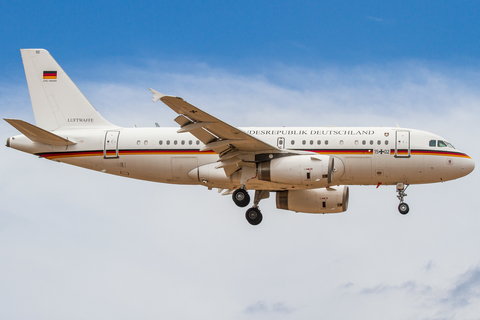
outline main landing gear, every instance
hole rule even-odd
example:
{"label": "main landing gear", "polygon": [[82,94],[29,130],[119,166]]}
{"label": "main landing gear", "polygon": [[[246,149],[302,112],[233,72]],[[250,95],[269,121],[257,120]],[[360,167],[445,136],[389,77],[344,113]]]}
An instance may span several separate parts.
{"label": "main landing gear", "polygon": [[408,195],[405,192],[409,185],[405,185],[404,183],[397,183],[396,188],[397,186],[397,193],[398,193],[397,197],[400,201],[400,203],[398,207],[399,212],[404,215],[408,213],[409,212],[409,208],[408,204],[404,202],[404,197]]}
{"label": "main landing gear", "polygon": [[[248,222],[252,225],[257,225],[261,223],[263,216],[261,212],[258,207],[258,205],[261,200],[269,197],[269,191],[263,190],[256,190],[255,192],[254,203],[253,207],[249,208],[246,212],[245,216]],[[243,185],[241,188],[234,191],[232,197],[236,205],[240,207],[244,207],[248,205],[250,201],[250,196]]]}
{"label": "main landing gear", "polygon": [[240,207],[245,207],[249,204],[250,200],[250,197],[248,193],[244,188],[241,188],[234,191],[232,197],[235,204]]}

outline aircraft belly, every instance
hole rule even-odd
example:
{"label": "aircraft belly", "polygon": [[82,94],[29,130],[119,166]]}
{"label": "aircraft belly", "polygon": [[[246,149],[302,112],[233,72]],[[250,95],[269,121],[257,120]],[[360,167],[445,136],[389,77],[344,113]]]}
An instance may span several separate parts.
{"label": "aircraft belly", "polygon": [[93,170],[101,171],[103,167],[101,164],[100,157],[95,157],[98,158],[97,161],[84,157],[77,157],[75,158],[68,158],[52,159],[52,160],[84,168],[88,169]]}
{"label": "aircraft belly", "polygon": [[171,156],[171,179],[175,182],[198,182],[198,179],[194,179],[188,175],[190,171],[198,166],[198,161],[196,156]]}
{"label": "aircraft belly", "polygon": [[392,184],[394,184],[398,182],[402,182],[410,184],[431,183],[435,181],[430,174],[428,166],[424,156],[417,156],[413,155],[408,158],[399,158],[391,157],[387,163],[387,169],[389,172],[389,177],[388,181]]}
{"label": "aircraft belly", "polygon": [[345,182],[347,183],[356,184],[362,182],[367,182],[372,183],[372,161],[371,157],[345,157]]}

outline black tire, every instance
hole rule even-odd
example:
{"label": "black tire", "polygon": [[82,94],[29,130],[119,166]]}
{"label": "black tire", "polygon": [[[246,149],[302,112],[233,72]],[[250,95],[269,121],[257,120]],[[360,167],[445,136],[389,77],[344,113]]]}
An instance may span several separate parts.
{"label": "black tire", "polygon": [[409,208],[408,204],[404,203],[400,203],[398,207],[398,211],[403,215],[405,215],[409,212]]}
{"label": "black tire", "polygon": [[240,207],[246,207],[250,202],[250,197],[247,191],[243,189],[238,189],[233,192],[232,198],[235,204]]}
{"label": "black tire", "polygon": [[258,208],[254,208],[252,207],[246,211],[246,218],[248,222],[252,225],[257,225],[261,223],[263,219],[263,215],[262,214]]}

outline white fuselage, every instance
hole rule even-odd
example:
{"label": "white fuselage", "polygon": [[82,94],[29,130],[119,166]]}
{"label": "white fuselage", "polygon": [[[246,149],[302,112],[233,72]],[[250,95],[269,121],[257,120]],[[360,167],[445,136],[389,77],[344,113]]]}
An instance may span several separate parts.
{"label": "white fuselage", "polygon": [[[407,184],[418,184],[440,182],[455,179],[466,175],[473,170],[474,162],[470,157],[450,146],[433,146],[431,141],[444,141],[440,136],[423,131],[410,129],[379,127],[363,128],[323,127],[281,128],[240,128],[245,132],[281,149],[333,156],[335,170],[332,185],[392,185],[401,182]],[[236,173],[227,178],[222,169],[216,167],[219,156],[213,151],[199,151],[205,145],[189,133],[177,133],[177,128],[154,128],[75,129],[54,132],[77,143],[73,146],[54,146],[33,142],[22,135],[9,138],[7,145],[13,148],[40,156],[44,158],[121,176],[157,182],[179,184],[199,184],[214,188],[235,189],[240,186],[240,174]],[[265,190],[305,189],[323,187],[328,185],[303,184],[299,185],[275,183],[254,178],[249,180],[246,186],[248,189]],[[208,172],[208,179],[200,177],[195,168],[205,168]]]}

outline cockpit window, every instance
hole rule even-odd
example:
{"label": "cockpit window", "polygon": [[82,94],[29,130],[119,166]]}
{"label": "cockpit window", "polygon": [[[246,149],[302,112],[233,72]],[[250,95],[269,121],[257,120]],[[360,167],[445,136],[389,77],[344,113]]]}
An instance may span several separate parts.
{"label": "cockpit window", "polygon": [[438,140],[438,145],[436,146],[441,147],[449,147],[455,149],[453,145],[446,141]]}
{"label": "cockpit window", "polygon": [[437,140],[430,140],[429,142],[429,146],[432,147],[448,147],[454,149],[456,148],[450,143],[446,141],[440,140],[439,139],[437,144]]}

